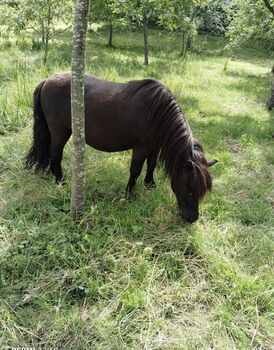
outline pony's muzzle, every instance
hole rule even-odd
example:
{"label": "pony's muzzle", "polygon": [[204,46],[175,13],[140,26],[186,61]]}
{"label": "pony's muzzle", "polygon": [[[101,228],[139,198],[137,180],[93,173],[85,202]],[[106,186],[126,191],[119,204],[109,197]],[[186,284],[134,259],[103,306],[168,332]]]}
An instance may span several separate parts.
{"label": "pony's muzzle", "polygon": [[190,214],[186,214],[186,215],[182,213],[182,215],[183,219],[189,223],[193,223],[198,220],[199,214],[199,213]]}

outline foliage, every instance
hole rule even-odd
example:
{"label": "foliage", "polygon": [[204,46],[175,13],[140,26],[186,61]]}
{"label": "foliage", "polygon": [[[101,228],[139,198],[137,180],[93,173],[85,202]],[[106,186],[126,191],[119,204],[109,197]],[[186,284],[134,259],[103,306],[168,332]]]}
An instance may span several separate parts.
{"label": "foliage", "polygon": [[188,30],[190,26],[190,18],[194,8],[194,3],[192,0],[188,0],[180,1],[181,0],[174,1],[162,0],[159,4],[161,11],[159,18],[159,22],[163,25],[170,30]]}
{"label": "foliage", "polygon": [[1,14],[4,18],[4,23],[9,23],[9,30],[12,28],[16,34],[31,30],[38,35],[42,42],[44,50],[44,61],[46,64],[47,58],[49,41],[61,32],[71,26],[72,12],[72,1],[52,0],[21,0],[16,2],[7,0],[3,5],[2,11],[7,11]]}
{"label": "foliage", "polygon": [[107,23],[109,26],[109,32],[108,45],[112,47],[113,26],[118,24],[124,26],[125,22],[119,14],[115,11],[116,5],[116,0],[107,0],[103,2],[100,0],[94,0],[96,1],[91,1],[90,18],[90,20],[92,23],[100,21]]}
{"label": "foliage", "polygon": [[234,8],[229,12],[231,19],[229,30],[227,34],[230,40],[231,44],[236,45],[251,39],[257,39],[262,40],[269,44],[270,46],[274,47],[274,18],[267,8],[262,0],[256,0],[252,1],[248,0],[235,0],[236,8]]}
{"label": "foliage", "polygon": [[157,9],[156,5],[158,0],[116,0],[115,14],[116,13],[137,27],[143,27],[144,43],[144,65],[147,66],[148,64],[148,31],[147,29],[149,21],[154,19],[157,13]]}
{"label": "foliage", "polygon": [[160,24],[170,30],[174,31],[174,30],[182,32],[182,41],[181,52],[184,57],[189,48],[191,48],[193,39],[197,33],[197,29],[196,20],[197,11],[209,1],[203,0],[177,0],[171,1],[167,0],[163,0],[158,2],[158,8],[160,8],[159,21]]}
{"label": "foliage", "polygon": [[120,13],[116,10],[118,3],[117,5],[117,0],[107,0],[103,2],[100,0],[93,0],[95,1],[91,1],[91,7],[90,12],[91,20],[94,21],[101,21],[107,23],[111,21],[118,21],[121,19],[119,15],[116,14]]}
{"label": "foliage", "polygon": [[234,5],[234,1],[228,0],[212,0],[205,6],[199,9],[197,16],[198,23],[198,27],[200,31],[206,32],[217,35],[224,35],[227,30],[229,24],[228,11],[232,11]]}
{"label": "foliage", "polygon": [[16,14],[18,13],[19,1],[8,0],[4,0],[0,2],[0,38],[7,39],[5,40],[9,39],[11,28],[16,21]]}
{"label": "foliage", "polygon": [[144,18],[145,16],[148,21],[155,18],[157,11],[156,3],[157,5],[157,0],[116,0],[114,12],[121,15],[123,18],[127,19],[130,23],[134,24],[138,27],[142,27]]}

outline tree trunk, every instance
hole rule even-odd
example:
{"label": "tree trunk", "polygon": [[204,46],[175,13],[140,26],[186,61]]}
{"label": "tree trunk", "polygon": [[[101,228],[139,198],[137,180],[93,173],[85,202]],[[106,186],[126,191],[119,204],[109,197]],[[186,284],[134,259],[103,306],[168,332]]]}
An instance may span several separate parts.
{"label": "tree trunk", "polygon": [[267,8],[274,17],[274,6],[272,6],[272,4],[268,1],[270,0],[263,0],[264,3]]}
{"label": "tree trunk", "polygon": [[72,126],[73,143],[72,162],[72,182],[71,205],[70,213],[77,219],[84,211],[84,197],[85,175],[84,161],[85,141],[85,121],[84,98],[84,81],[85,59],[86,39],[88,18],[89,0],[76,0],[74,21],[73,36],[72,59],[72,71],[71,94],[71,104]]}
{"label": "tree trunk", "polygon": [[191,35],[192,34],[188,34],[188,36],[186,46],[186,51],[188,51],[192,49],[193,47],[193,39]]}
{"label": "tree trunk", "polygon": [[184,57],[185,57],[186,53],[186,39],[185,41],[186,34],[184,30],[182,31],[182,35],[181,50],[181,56]]}
{"label": "tree trunk", "polygon": [[47,64],[48,59],[48,55],[49,39],[47,35],[46,38],[44,40],[44,50],[43,63],[46,64]]}
{"label": "tree trunk", "polygon": [[[185,31],[183,31],[182,51],[182,56],[185,57],[188,51],[192,49],[193,47],[193,35],[190,28],[189,28]],[[190,20],[192,24],[195,20],[197,11],[198,8],[194,8],[193,12],[192,12]]]}
{"label": "tree trunk", "polygon": [[44,21],[43,23],[43,36],[44,52],[43,63],[46,64],[48,59],[48,51],[50,35],[50,26],[52,22],[52,18],[51,3],[49,2],[47,2],[47,12],[46,23],[46,28],[45,25]]}
{"label": "tree trunk", "polygon": [[112,21],[110,18],[109,23],[109,35],[108,46],[111,47],[113,46],[112,42],[113,34],[113,30]]}
{"label": "tree trunk", "polygon": [[268,109],[271,110],[274,108],[274,65],[272,68],[273,77],[272,81],[272,85],[270,93],[270,96],[268,102]]}
{"label": "tree trunk", "polygon": [[147,18],[145,14],[143,17],[143,25],[144,41],[144,65],[147,66],[148,66],[148,44],[147,27]]}

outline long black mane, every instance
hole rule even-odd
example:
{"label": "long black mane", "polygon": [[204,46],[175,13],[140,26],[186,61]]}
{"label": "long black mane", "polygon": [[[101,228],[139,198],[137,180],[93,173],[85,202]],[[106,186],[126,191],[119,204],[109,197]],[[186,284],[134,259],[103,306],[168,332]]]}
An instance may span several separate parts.
{"label": "long black mane", "polygon": [[194,170],[194,184],[199,197],[202,198],[208,190],[211,190],[212,184],[211,176],[209,172],[202,145],[196,140],[193,137],[190,127],[172,93],[156,80],[150,79],[135,81],[131,81],[127,83],[125,91],[127,96],[131,96],[140,91],[150,97],[149,100],[147,124],[148,133],[152,141],[152,147],[160,162],[170,177],[181,173],[186,163],[191,162]]}

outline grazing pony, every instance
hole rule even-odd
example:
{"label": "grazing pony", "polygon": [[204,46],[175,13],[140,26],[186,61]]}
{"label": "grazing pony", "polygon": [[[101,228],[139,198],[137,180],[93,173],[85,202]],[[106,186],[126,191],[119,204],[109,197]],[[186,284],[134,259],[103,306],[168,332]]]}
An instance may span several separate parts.
{"label": "grazing pony", "polygon": [[[218,161],[207,161],[201,144],[194,139],[188,123],[171,93],[158,81],[148,79],[123,83],[116,83],[85,75],[85,131],[86,143],[95,149],[107,152],[115,152],[133,149],[130,171],[130,176],[125,192],[130,193],[136,182],[141,172],[143,164],[147,159],[147,170],[144,183],[149,186],[154,185],[153,173],[158,159],[171,179],[171,187],[176,196],[181,213],[184,219],[191,223],[198,219],[198,211],[199,201],[212,186],[212,180],[208,168]],[[61,183],[63,179],[61,164],[63,149],[71,134],[71,73],[60,73],[42,81],[34,91],[34,113],[33,144],[26,158],[26,167],[44,171],[50,168],[56,179],[56,183]]]}

